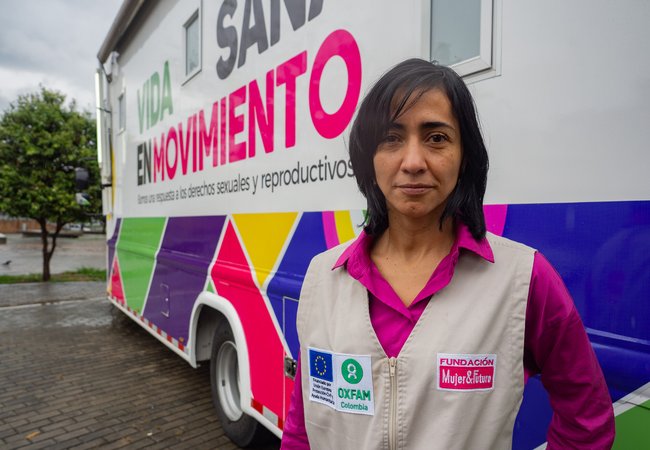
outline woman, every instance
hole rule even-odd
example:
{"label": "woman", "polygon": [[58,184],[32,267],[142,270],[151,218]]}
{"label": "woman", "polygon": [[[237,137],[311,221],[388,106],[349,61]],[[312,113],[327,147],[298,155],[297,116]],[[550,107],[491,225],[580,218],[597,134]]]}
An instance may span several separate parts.
{"label": "woman", "polygon": [[511,447],[513,426],[527,378],[540,372],[555,412],[547,434],[549,448],[610,448],[615,434],[612,407],[603,376],[574,305],[559,276],[542,255],[529,247],[486,233],[482,205],[486,184],[488,159],[470,93],[458,75],[450,69],[413,58],[399,64],[383,76],[364,98],[350,135],[350,155],[359,187],[369,203],[365,230],[355,241],[327,251],[313,259],[302,289],[297,323],[301,349],[299,368],[290,409],[284,429],[283,449],[407,448],[412,449],[501,449]]}

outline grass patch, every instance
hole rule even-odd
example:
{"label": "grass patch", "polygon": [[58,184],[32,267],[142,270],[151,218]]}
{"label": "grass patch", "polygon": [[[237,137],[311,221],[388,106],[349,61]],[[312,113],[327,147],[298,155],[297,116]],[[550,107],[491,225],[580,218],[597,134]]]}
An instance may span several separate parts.
{"label": "grass patch", "polygon": [[[74,271],[70,271],[51,275],[50,282],[92,281],[106,281],[106,271],[102,269],[98,269],[87,267],[83,267]],[[31,273],[33,274],[19,275],[0,275],[0,284],[30,283],[42,281],[42,274],[38,273]]]}

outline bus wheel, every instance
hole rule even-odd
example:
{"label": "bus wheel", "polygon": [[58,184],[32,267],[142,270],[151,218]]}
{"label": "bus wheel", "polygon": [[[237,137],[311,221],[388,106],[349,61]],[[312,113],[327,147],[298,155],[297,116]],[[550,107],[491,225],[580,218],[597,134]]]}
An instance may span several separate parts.
{"label": "bus wheel", "polygon": [[237,349],[233,335],[228,323],[224,321],[216,329],[213,341],[210,365],[212,399],[219,419],[226,435],[236,444],[242,448],[267,442],[271,434],[268,430],[254,419],[243,412],[241,407],[240,384],[240,379],[237,356]]}

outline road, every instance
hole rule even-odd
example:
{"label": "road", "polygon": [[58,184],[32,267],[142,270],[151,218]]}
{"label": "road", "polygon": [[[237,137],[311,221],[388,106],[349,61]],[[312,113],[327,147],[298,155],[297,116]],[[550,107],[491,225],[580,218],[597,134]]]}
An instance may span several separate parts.
{"label": "road", "polygon": [[[66,283],[57,288],[64,293],[50,289],[48,294],[39,293],[37,284],[17,286],[0,286],[0,448],[59,449],[70,448],[237,449],[224,435],[212,406],[208,367],[193,368],[162,345],[103,298],[101,285]],[[279,449],[279,442],[274,442],[264,450]]]}

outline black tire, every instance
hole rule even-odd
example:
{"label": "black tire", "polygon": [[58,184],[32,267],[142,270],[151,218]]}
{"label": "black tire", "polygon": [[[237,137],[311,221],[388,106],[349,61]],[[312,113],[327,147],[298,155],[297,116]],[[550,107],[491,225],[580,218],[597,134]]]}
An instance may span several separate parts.
{"label": "black tire", "polygon": [[217,327],[213,340],[210,364],[210,371],[212,398],[214,406],[225,433],[235,444],[241,447],[251,447],[267,443],[273,437],[272,433],[254,419],[243,412],[240,407],[239,384],[239,370],[236,362],[237,350],[231,328],[226,321],[222,321]]}

